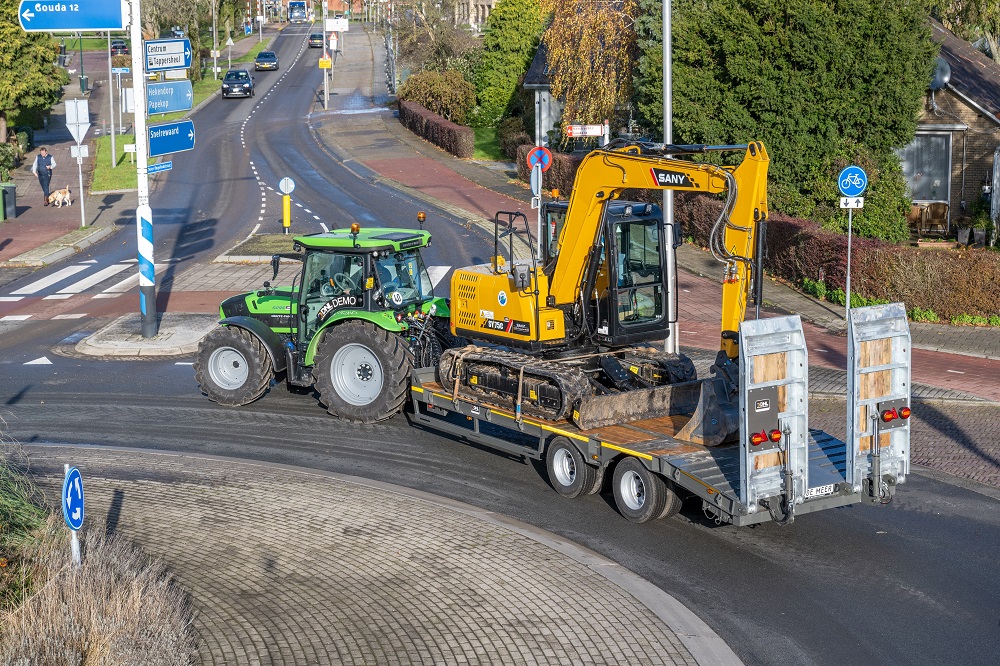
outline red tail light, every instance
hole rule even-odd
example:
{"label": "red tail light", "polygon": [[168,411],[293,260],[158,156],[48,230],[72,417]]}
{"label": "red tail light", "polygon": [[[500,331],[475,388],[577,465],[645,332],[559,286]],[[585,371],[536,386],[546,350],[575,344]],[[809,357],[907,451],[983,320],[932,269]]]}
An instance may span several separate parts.
{"label": "red tail light", "polygon": [[911,409],[908,407],[903,407],[899,409],[898,415],[899,413],[899,418],[904,419],[908,419],[911,414]]}
{"label": "red tail light", "polygon": [[780,441],[781,437],[781,432],[777,429],[773,429],[769,434],[770,441],[776,443]]}
{"label": "red tail light", "polygon": [[897,418],[899,418],[899,415],[894,407],[893,409],[888,409],[882,412],[881,418],[883,422],[888,423]]}
{"label": "red tail light", "polygon": [[750,441],[753,446],[757,446],[767,441],[767,434],[764,430],[758,433],[756,432],[751,435]]}

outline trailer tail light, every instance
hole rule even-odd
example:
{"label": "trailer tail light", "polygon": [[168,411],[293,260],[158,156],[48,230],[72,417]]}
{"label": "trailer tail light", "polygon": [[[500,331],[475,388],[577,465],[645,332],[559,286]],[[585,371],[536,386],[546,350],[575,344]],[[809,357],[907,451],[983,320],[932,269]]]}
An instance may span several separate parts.
{"label": "trailer tail light", "polygon": [[911,409],[908,407],[903,407],[898,410],[899,418],[904,419],[908,419],[911,415]]}
{"label": "trailer tail light", "polygon": [[756,432],[751,435],[750,439],[750,443],[754,446],[758,446],[768,441],[768,437],[766,431],[762,431],[760,432]]}
{"label": "trailer tail light", "polygon": [[881,414],[881,418],[884,423],[889,423],[895,419],[900,418],[897,409],[893,408],[884,410]]}
{"label": "trailer tail light", "polygon": [[772,429],[769,434],[770,441],[776,443],[780,441],[781,437],[781,432],[777,429]]}

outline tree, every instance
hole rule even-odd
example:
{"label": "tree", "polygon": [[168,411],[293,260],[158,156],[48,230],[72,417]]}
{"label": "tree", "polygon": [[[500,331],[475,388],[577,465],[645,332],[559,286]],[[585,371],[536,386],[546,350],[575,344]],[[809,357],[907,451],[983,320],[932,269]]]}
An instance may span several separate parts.
{"label": "tree", "polygon": [[547,0],[553,13],[553,19],[543,38],[548,53],[547,62],[552,95],[564,101],[563,118],[586,123],[599,123],[611,116],[615,109],[627,103],[631,97],[635,63],[638,54],[635,20],[639,7],[637,0],[613,0],[601,2],[590,0]]}
{"label": "tree", "polygon": [[[891,149],[907,144],[914,136],[922,98],[932,74],[937,49],[928,26],[929,0],[892,3],[881,0],[675,0],[673,16],[673,124],[675,141],[723,144],[762,140],[770,151],[771,206],[788,214],[810,216],[817,205],[817,165],[829,161],[853,142],[869,150],[876,162],[895,159]],[[644,12],[638,26],[642,54],[637,72],[637,105],[645,121],[653,127],[662,127],[662,90],[659,0],[641,0]],[[885,169],[887,177],[901,177],[894,169]]]}
{"label": "tree", "polygon": [[41,33],[25,33],[20,27],[17,17],[18,0],[0,0],[0,43],[3,47],[0,51],[0,121],[0,143],[6,141],[8,132],[7,125],[8,115],[21,110],[44,110],[56,103],[62,95],[62,86],[68,82],[68,77],[64,70],[56,66],[58,47],[56,43],[49,35]]}
{"label": "tree", "polygon": [[475,79],[479,107],[475,119],[476,124],[485,127],[495,127],[509,112],[514,102],[519,83],[530,65],[543,28],[543,14],[538,0],[498,0],[487,20],[480,64]]}
{"label": "tree", "polygon": [[478,42],[469,32],[454,25],[455,4],[453,0],[435,4],[417,4],[401,12],[394,27],[400,48],[400,60],[404,65],[417,72],[427,70],[442,72],[448,69],[457,69],[467,78],[471,78],[472,71],[468,63],[473,57]]}
{"label": "tree", "polygon": [[985,40],[989,47],[991,56],[995,62],[1000,63],[1000,3],[995,0],[934,0],[934,15],[941,20],[943,24],[957,35],[971,41],[981,38]]}

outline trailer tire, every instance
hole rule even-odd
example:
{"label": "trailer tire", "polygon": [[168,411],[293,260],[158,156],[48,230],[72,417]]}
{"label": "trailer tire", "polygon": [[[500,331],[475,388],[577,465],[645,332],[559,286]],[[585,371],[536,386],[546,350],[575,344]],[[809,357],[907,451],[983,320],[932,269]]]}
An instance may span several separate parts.
{"label": "trailer tire", "polygon": [[575,498],[579,496],[592,494],[598,491],[601,487],[603,479],[603,469],[599,467],[588,465],[579,450],[565,437],[557,436],[550,442],[546,454],[546,468],[550,484],[561,495],[568,498]]}
{"label": "trailer tire", "polygon": [[671,480],[666,480],[664,484],[665,498],[664,510],[655,519],[669,518],[678,514],[682,507],[683,499],[677,491],[676,485]]}
{"label": "trailer tire", "polygon": [[204,393],[213,401],[221,405],[234,407],[249,404],[263,395],[268,388],[274,373],[271,359],[262,341],[250,331],[236,326],[220,326],[210,332],[200,341],[196,360],[193,365],[196,380]]}
{"label": "trailer tire", "polygon": [[352,320],[326,329],[317,346],[313,371],[315,386],[320,395],[320,401],[330,414],[352,423],[373,423],[385,420],[401,411],[407,396],[413,360],[407,341],[401,336],[366,321]]}
{"label": "trailer tire", "polygon": [[613,480],[614,497],[620,513],[631,522],[643,523],[663,516],[666,508],[668,490],[663,479],[649,470],[636,458],[630,456],[622,460],[616,465]]}

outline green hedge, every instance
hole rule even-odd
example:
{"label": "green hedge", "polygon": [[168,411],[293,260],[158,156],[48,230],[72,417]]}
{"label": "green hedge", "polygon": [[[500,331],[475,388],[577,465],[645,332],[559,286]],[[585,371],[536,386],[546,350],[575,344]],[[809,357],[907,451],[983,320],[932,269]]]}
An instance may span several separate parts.
{"label": "green hedge", "polygon": [[471,158],[474,152],[475,144],[474,132],[471,128],[461,126],[449,121],[417,104],[400,100],[398,104],[400,122],[409,130],[454,155],[461,158]]}

